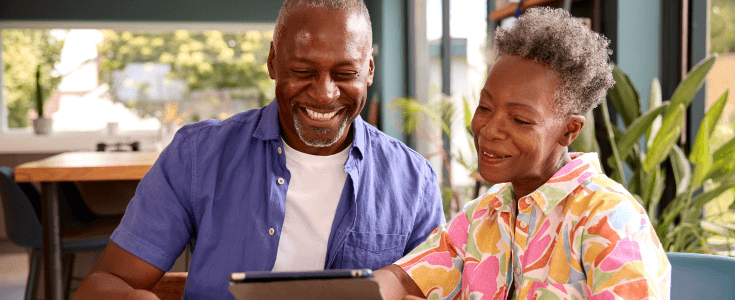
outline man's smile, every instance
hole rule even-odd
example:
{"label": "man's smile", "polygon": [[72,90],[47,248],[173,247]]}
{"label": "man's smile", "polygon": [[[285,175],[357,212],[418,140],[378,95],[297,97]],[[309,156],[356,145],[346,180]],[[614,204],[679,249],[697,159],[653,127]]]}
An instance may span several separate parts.
{"label": "man's smile", "polygon": [[340,110],[335,110],[330,112],[322,113],[306,108],[303,108],[305,112],[306,111],[309,118],[319,121],[326,121],[333,118],[339,111]]}

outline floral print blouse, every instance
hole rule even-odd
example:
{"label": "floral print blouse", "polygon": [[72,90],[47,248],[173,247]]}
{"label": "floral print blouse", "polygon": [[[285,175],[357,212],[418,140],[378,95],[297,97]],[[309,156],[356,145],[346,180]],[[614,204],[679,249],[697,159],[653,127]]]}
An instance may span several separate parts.
{"label": "floral print blouse", "polygon": [[424,242],[396,263],[408,273],[429,299],[507,299],[510,285],[515,285],[512,299],[669,299],[671,267],[665,253],[645,211],[624,187],[603,174],[596,153],[571,153],[572,159],[547,182],[529,195],[514,202],[512,185],[506,183],[493,186],[486,194],[467,204],[464,210],[448,223],[436,229]]}

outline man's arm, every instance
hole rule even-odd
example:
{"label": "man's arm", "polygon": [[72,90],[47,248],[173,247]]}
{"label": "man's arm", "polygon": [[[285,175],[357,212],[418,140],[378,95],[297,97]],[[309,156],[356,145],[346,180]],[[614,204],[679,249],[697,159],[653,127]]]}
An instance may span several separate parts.
{"label": "man's arm", "polygon": [[158,299],[155,295],[148,291],[154,287],[163,276],[165,272],[157,268],[123,249],[112,241],[106,248],[90,272],[84,279],[80,286],[75,293],[74,299]]}
{"label": "man's arm", "polygon": [[392,264],[374,272],[373,275],[380,287],[381,293],[384,300],[417,299],[425,299],[423,293],[413,280],[403,269],[396,265]]}

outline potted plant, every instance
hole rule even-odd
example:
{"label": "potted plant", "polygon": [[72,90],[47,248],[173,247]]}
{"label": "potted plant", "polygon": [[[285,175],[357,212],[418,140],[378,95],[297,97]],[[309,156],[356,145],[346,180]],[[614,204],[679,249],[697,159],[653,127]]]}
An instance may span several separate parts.
{"label": "potted plant", "polygon": [[52,131],[52,119],[44,116],[44,101],[43,92],[40,80],[41,69],[41,65],[38,65],[36,73],[36,109],[38,114],[37,118],[33,120],[34,133],[41,135],[48,134]]}

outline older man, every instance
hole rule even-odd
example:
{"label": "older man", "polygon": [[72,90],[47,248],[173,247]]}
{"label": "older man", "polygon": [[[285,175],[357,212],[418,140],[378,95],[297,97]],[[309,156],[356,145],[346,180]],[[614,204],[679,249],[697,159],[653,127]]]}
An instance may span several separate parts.
{"label": "older man", "polygon": [[224,121],[207,121],[182,127],[140,184],[121,224],[112,236],[112,241],[78,291],[77,298],[144,298],[153,296],[148,291],[174,263],[188,243],[194,248],[185,294],[190,299],[228,299],[227,274],[239,271],[313,270],[335,268],[379,268],[388,265],[409,252],[444,221],[436,175],[426,160],[403,144],[366,124],[359,116],[367,98],[366,90],[373,80],[374,69],[370,19],[363,1],[294,1],[284,3],[278,19],[268,59],[269,74],[276,82],[276,101],[261,109],[244,112]]}

